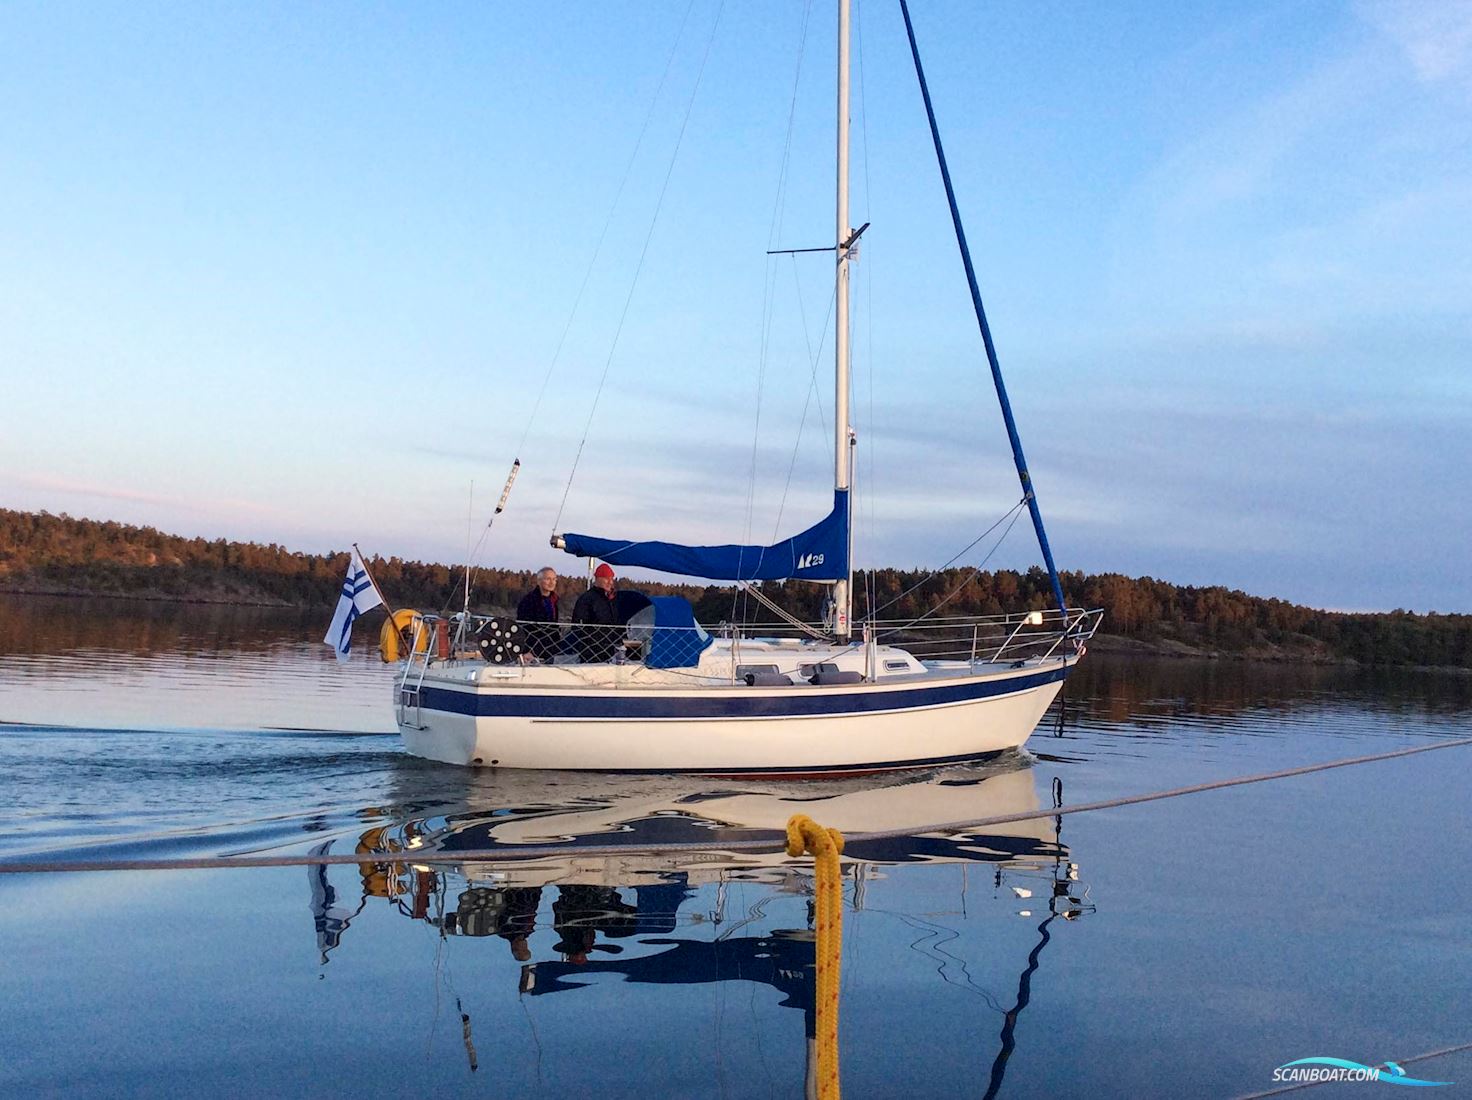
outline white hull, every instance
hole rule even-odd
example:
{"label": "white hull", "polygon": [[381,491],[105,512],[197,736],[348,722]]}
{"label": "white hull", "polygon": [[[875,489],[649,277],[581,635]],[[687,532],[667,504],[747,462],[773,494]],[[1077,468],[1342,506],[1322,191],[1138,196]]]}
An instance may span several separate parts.
{"label": "white hull", "polygon": [[841,774],[925,766],[988,756],[1020,747],[1038,724],[1077,656],[1010,667],[976,665],[858,684],[756,688],[742,684],[692,687],[640,682],[635,674],[620,684],[573,684],[554,667],[534,676],[451,666],[425,676],[413,707],[401,707],[400,729],[406,748],[416,755],[451,764],[505,768],[766,775]]}

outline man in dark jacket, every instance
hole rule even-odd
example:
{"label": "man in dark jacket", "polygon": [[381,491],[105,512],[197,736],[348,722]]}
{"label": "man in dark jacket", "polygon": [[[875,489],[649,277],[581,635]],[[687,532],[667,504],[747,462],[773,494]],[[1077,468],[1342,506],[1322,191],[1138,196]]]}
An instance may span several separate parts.
{"label": "man in dark jacket", "polygon": [[561,647],[560,631],[557,625],[559,614],[556,588],[558,579],[556,571],[547,565],[537,572],[537,586],[523,597],[517,606],[516,619],[523,624],[549,624],[525,627],[531,653],[540,660],[551,662]]}
{"label": "man in dark jacket", "polygon": [[601,563],[594,572],[594,586],[579,596],[573,610],[572,621],[575,625],[575,641],[581,660],[585,663],[607,663],[622,646],[623,631],[617,611],[617,594],[615,572],[607,563]]}

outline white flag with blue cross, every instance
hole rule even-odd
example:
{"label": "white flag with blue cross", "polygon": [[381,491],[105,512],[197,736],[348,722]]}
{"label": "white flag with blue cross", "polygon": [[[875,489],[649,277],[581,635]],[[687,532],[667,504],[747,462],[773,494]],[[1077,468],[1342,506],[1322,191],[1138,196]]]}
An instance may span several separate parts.
{"label": "white flag with blue cross", "polygon": [[363,613],[382,604],[377,588],[370,579],[365,566],[356,548],[351,555],[346,578],[331,624],[323,642],[333,647],[338,661],[348,661],[353,622]]}

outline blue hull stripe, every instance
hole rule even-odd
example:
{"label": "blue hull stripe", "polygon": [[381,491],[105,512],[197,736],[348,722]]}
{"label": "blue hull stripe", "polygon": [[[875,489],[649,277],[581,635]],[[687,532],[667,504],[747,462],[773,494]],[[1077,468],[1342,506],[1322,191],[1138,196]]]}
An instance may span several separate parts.
{"label": "blue hull stripe", "polygon": [[479,717],[598,719],[684,719],[773,718],[854,714],[901,710],[958,703],[988,697],[1007,695],[1063,680],[1068,672],[1064,665],[1056,669],[1030,675],[959,684],[881,691],[804,694],[801,690],[779,695],[758,694],[757,689],[723,688],[719,697],[663,697],[623,689],[596,696],[530,694],[522,689],[504,689],[493,694],[437,688],[426,685],[419,690],[423,709]]}
{"label": "blue hull stripe", "polygon": [[650,774],[724,776],[743,776],[751,778],[784,778],[802,776],[823,776],[836,777],[873,774],[881,772],[913,770],[952,764],[981,762],[999,757],[1009,750],[996,750],[986,752],[879,762],[842,763],[790,766],[786,765],[756,766],[736,768],[707,767],[691,767],[676,769],[633,769],[597,768],[598,773],[611,774]]}

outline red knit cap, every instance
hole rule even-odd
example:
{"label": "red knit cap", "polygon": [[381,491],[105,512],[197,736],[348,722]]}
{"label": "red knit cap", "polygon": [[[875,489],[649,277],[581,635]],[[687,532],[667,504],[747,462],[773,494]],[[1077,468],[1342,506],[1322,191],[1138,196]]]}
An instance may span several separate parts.
{"label": "red knit cap", "polygon": [[615,578],[615,572],[613,568],[606,563],[601,563],[595,570],[593,575],[597,578]]}

